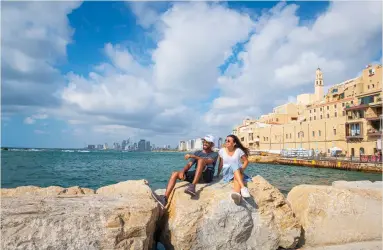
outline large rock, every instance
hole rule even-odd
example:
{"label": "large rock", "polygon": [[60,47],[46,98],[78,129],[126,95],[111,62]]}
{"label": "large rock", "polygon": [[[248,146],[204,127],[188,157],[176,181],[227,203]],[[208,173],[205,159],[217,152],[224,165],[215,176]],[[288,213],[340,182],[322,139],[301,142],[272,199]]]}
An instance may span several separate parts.
{"label": "large rock", "polygon": [[37,187],[28,187],[13,189],[1,190],[2,196],[1,207],[2,211],[1,224],[2,239],[1,244],[1,249],[104,249],[151,249],[153,242],[153,237],[159,213],[159,206],[152,197],[150,189],[145,181],[127,181],[99,189],[95,195],[93,191],[76,187],[67,189],[58,187],[41,189]]}
{"label": "large rock", "polygon": [[307,247],[345,244],[354,242],[375,241],[380,241],[382,237],[382,191],[376,188],[377,184],[371,185],[371,183],[355,182],[357,183],[340,181],[341,182],[334,182],[332,186],[301,185],[293,188],[288,195],[288,200],[292,207],[304,230],[304,236],[300,245]]}
{"label": "large rock", "polygon": [[259,249],[266,250],[280,247],[291,248],[297,244],[301,233],[301,227],[292,212],[283,195],[274,187],[261,177],[257,176],[247,185],[253,198],[244,201],[239,205],[235,205],[230,196],[232,185],[223,183],[197,184],[197,198],[192,198],[183,192],[187,182],[178,183],[169,200],[168,213],[162,218],[162,227],[161,242],[169,249]]}

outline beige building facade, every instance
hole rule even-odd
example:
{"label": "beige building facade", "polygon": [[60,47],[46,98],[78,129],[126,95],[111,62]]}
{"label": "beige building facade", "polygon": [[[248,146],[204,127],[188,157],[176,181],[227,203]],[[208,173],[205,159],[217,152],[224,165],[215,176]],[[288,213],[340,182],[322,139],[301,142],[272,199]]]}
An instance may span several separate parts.
{"label": "beige building facade", "polygon": [[381,149],[382,121],[382,65],[370,65],[363,70],[361,76],[330,87],[326,95],[323,95],[324,80],[321,70],[317,68],[314,86],[316,94],[302,94],[297,97],[297,103],[288,103],[275,108],[272,113],[262,116],[256,120],[247,119],[233,129],[233,133],[237,135],[243,143],[251,149],[256,150],[277,153],[284,149],[312,149],[319,153],[329,154],[332,148],[339,148],[347,156],[373,155]]}

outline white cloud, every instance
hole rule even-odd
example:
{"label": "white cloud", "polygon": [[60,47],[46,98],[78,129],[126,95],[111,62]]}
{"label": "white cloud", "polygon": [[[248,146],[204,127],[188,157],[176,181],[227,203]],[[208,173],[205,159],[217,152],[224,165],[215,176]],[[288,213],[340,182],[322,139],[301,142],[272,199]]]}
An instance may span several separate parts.
{"label": "white cloud", "polygon": [[34,130],[34,133],[39,134],[49,134],[49,132],[42,130]]}
{"label": "white cloud", "polygon": [[222,64],[235,44],[246,39],[253,26],[251,19],[247,16],[219,5],[202,3],[177,3],[163,15],[159,16],[159,21],[165,25],[157,28],[162,37],[152,55],[153,64],[148,66],[141,65],[138,59],[133,56],[129,48],[119,45],[106,44],[104,50],[109,62],[103,62],[92,72],[86,77],[70,73],[67,77],[69,84],[61,93],[65,111],[70,118],[70,123],[80,123],[85,120],[88,124],[92,124],[94,132],[104,134],[134,134],[155,136],[159,134],[175,137],[181,135],[200,132],[200,114],[194,108],[198,102],[206,100],[215,86],[219,75],[218,67]]}
{"label": "white cloud", "polygon": [[27,124],[33,124],[37,121],[35,120],[43,120],[48,118],[48,115],[46,113],[42,113],[40,114],[36,114],[29,117],[27,117],[24,119],[24,123]]}
{"label": "white cloud", "polygon": [[8,2],[2,2],[2,30],[1,39],[2,53],[1,57],[2,63],[2,104],[5,111],[10,110],[20,111],[23,108],[56,106],[60,103],[53,94],[64,81],[59,71],[55,68],[55,64],[66,59],[66,51],[67,45],[71,42],[71,38],[73,31],[69,26],[67,15],[80,5],[80,2]]}
{"label": "white cloud", "polygon": [[35,122],[35,120],[30,117],[26,117],[24,120],[24,123],[27,124],[34,124]]}
{"label": "white cloud", "polygon": [[[258,116],[287,101],[294,101],[294,95],[312,90],[317,65],[323,69],[326,85],[331,85],[355,76],[356,72],[375,59],[381,48],[381,2],[333,2],[327,10],[315,20],[304,22],[296,15],[297,5],[282,3],[261,15],[249,17],[249,11],[234,10],[220,4],[199,2],[185,3],[175,2],[166,12],[154,3],[129,3],[140,25],[146,29],[156,31],[156,46],[152,51],[149,65],[143,61],[131,47],[105,41],[104,53],[106,60],[94,67],[93,71],[85,75],[70,73],[63,78],[54,65],[66,59],[66,47],[70,43],[73,32],[69,25],[67,15],[80,4],[71,2],[55,3],[5,3],[2,10],[3,18],[9,21],[3,25],[2,43],[3,77],[3,100],[8,112],[17,112],[26,105],[43,106],[57,105],[43,113],[50,117],[57,116],[68,123],[70,128],[64,133],[105,141],[109,138],[134,135],[161,138],[162,142],[194,137],[209,133],[219,136],[230,132],[233,125],[238,123],[246,116]],[[219,96],[210,105],[207,114],[203,107],[216,90]],[[232,62],[223,76],[218,68],[230,58]],[[24,122],[31,124],[45,116],[29,115]],[[232,51],[236,44],[245,42],[244,50],[238,53]],[[369,15],[360,15],[361,8]],[[57,91],[59,99],[55,98]]]}
{"label": "white cloud", "polygon": [[[243,52],[239,53],[238,58],[240,62],[229,66],[235,68],[235,75],[231,73],[220,78],[219,84],[222,95],[215,99],[209,111],[205,116],[205,120],[208,124],[218,126],[227,131],[240,122],[246,116],[256,117],[263,113],[272,111],[272,107],[281,104],[290,96],[294,96],[301,93],[301,89],[310,92],[314,91],[313,86],[316,68],[320,66],[324,73],[325,85],[332,85],[348,79],[354,77],[356,73],[373,60],[381,50],[382,23],[380,2],[368,1],[370,2],[332,2],[327,11],[311,22],[305,25],[301,24],[296,12],[298,5],[282,3],[260,16],[256,23],[256,33],[252,35]],[[360,16],[361,8],[370,14]],[[228,122],[224,123],[225,117]],[[295,101],[292,97],[290,101]]]}

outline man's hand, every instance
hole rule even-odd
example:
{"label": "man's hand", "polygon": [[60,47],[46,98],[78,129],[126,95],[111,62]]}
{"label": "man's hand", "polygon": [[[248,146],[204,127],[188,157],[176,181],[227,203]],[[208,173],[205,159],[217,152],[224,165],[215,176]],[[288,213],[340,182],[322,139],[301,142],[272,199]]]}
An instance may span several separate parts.
{"label": "man's hand", "polygon": [[241,173],[243,174],[245,171],[245,169],[241,167],[240,170]]}
{"label": "man's hand", "polygon": [[192,157],[191,156],[190,154],[186,154],[185,156],[185,160],[187,160]]}

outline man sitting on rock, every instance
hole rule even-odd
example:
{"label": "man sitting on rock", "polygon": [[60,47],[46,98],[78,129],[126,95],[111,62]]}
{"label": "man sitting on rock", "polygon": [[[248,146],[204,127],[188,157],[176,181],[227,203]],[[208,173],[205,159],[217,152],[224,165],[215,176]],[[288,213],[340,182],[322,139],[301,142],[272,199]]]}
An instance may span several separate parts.
{"label": "man sitting on rock", "polygon": [[[210,183],[213,179],[215,166],[218,158],[218,153],[213,151],[214,141],[214,137],[211,135],[207,135],[202,139],[203,145],[203,150],[199,150],[191,154],[186,154],[184,159],[189,161],[182,170],[177,172],[173,172],[169,180],[166,191],[164,196],[160,196],[159,200],[163,206],[166,206],[168,199],[170,195],[173,190],[177,180],[183,180],[191,183],[188,186],[184,191],[192,196],[196,195],[195,187],[198,182],[206,183]],[[189,171],[193,165],[196,165],[196,170]]]}

